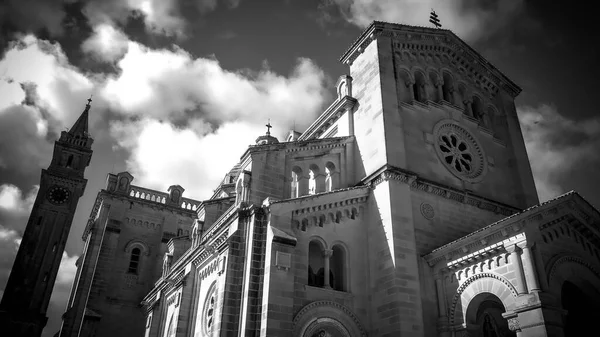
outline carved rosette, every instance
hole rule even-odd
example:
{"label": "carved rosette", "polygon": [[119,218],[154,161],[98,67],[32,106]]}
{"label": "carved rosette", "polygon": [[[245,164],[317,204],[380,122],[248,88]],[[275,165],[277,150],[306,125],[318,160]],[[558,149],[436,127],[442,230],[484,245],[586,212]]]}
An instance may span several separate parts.
{"label": "carved rosette", "polygon": [[518,332],[516,331],[521,331],[520,325],[517,317],[514,318],[510,318],[506,321],[508,321],[508,325],[510,330],[513,331]]}

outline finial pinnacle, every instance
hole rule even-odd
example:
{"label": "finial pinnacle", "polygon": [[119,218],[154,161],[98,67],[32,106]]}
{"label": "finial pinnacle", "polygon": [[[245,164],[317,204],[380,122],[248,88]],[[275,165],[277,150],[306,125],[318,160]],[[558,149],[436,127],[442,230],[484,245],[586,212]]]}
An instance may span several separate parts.
{"label": "finial pinnacle", "polygon": [[267,131],[266,135],[270,136],[270,130],[272,127],[270,123],[270,119],[268,119],[268,123],[265,126],[267,127]]}

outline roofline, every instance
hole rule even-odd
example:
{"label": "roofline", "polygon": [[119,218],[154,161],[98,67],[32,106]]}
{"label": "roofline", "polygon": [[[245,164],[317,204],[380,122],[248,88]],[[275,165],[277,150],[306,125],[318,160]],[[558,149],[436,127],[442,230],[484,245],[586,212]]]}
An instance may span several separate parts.
{"label": "roofline", "polygon": [[449,34],[458,41],[461,45],[467,49],[485,66],[491,68],[490,70],[495,73],[500,77],[501,82],[504,82],[513,90],[515,98],[522,90],[520,87],[510,79],[472,47],[464,41],[451,30],[425,27],[408,25],[378,21],[373,21],[350,46],[340,58],[339,61],[346,65],[350,58],[362,45],[367,39],[376,39],[375,33],[384,30],[392,28],[403,28],[414,31],[441,34]]}

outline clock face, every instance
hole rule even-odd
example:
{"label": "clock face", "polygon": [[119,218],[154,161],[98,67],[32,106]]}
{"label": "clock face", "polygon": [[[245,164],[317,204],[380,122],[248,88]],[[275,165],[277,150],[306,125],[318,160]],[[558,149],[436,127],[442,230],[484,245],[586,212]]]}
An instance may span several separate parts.
{"label": "clock face", "polygon": [[68,201],[70,194],[69,190],[63,187],[57,186],[52,186],[48,192],[47,197],[48,199],[51,203],[59,205],[64,203]]}

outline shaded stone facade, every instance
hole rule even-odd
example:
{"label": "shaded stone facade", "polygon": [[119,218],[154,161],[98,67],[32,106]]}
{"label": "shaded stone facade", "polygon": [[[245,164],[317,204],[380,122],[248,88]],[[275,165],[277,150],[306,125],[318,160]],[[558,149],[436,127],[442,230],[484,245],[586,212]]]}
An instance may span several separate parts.
{"label": "shaded stone facade", "polygon": [[[224,178],[212,197],[196,207],[190,235],[171,238],[153,263],[162,265],[147,286],[130,324],[145,325],[145,337],[264,336],[575,336],[592,324],[600,302],[599,212],[574,191],[539,205],[514,103],[520,89],[450,31],[375,22],[358,38],[340,60],[349,66],[350,75],[340,77],[336,86],[337,98],[303,134],[292,131],[283,143],[268,135],[259,137]],[[75,312],[94,311],[97,336],[105,336],[104,312],[85,304]],[[130,335],[112,330],[111,337]]]}

